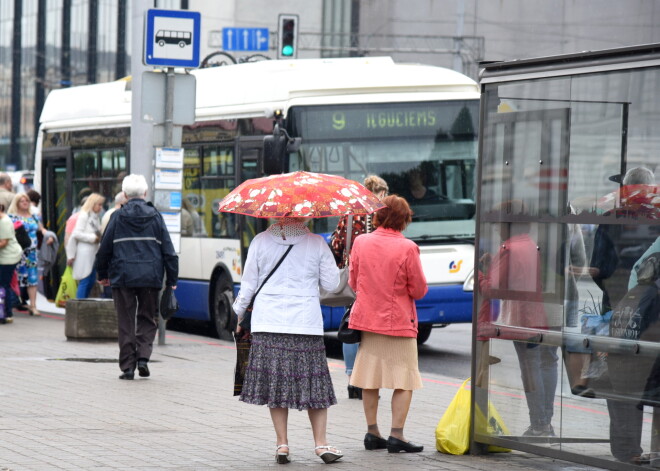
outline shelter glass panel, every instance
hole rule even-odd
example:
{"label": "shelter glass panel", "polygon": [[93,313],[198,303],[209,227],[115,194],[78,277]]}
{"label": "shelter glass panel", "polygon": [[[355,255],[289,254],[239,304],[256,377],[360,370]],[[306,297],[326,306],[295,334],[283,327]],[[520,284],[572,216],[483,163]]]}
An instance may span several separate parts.
{"label": "shelter glass panel", "polygon": [[505,428],[475,423],[477,440],[516,448],[516,443],[586,455],[613,469],[645,452],[660,453],[660,441],[654,438],[660,429],[660,197],[657,174],[660,169],[660,139],[654,129],[660,129],[660,93],[648,85],[660,83],[660,68],[642,68],[558,78],[519,80],[485,85],[481,182],[477,305],[476,397],[478,410],[489,410],[488,419],[497,418],[487,405],[494,405]]}

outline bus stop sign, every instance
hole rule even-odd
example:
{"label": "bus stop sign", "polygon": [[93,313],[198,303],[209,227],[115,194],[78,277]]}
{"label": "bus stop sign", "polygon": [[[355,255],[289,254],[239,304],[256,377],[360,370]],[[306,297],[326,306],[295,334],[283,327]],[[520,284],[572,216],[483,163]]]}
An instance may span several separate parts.
{"label": "bus stop sign", "polygon": [[199,67],[200,61],[200,40],[201,16],[199,12],[195,12],[179,10],[169,10],[149,9],[146,16],[144,64],[155,66],[193,68]]}

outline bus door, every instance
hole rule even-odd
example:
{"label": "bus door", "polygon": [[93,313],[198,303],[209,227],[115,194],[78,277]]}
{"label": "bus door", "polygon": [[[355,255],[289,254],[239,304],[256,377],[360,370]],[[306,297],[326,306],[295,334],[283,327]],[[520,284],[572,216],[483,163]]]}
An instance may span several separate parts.
{"label": "bus door", "polygon": [[69,148],[60,148],[52,150],[43,150],[41,187],[42,197],[42,219],[45,227],[56,234],[60,243],[57,261],[57,268],[53,270],[50,279],[51,290],[56,291],[60,281],[60,277],[66,266],[66,255],[64,247],[64,240],[66,221],[71,212],[71,195],[68,190],[71,186],[70,172],[67,172],[67,165],[71,155]]}
{"label": "bus door", "polygon": [[[263,176],[263,136],[238,137],[235,144],[235,154],[237,157],[237,162],[236,169],[237,173],[236,178],[237,185],[248,179],[258,178]],[[264,230],[267,226],[267,220],[265,219],[240,215],[238,220],[241,242],[242,263],[244,266],[247,255],[247,249],[250,243],[256,234]]]}

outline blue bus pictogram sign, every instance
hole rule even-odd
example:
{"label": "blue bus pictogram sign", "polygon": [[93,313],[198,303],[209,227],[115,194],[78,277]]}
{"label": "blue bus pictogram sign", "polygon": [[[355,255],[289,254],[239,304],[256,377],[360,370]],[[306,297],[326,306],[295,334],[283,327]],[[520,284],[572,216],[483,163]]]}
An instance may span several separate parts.
{"label": "blue bus pictogram sign", "polygon": [[144,64],[156,66],[194,68],[199,67],[200,61],[200,44],[201,16],[199,12],[151,9],[147,11],[145,38],[145,49]]}

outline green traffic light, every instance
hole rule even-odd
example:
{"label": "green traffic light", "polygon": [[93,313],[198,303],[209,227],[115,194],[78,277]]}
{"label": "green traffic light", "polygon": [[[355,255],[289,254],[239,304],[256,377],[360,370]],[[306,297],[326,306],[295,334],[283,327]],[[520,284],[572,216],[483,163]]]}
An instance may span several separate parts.
{"label": "green traffic light", "polygon": [[294,51],[294,50],[293,46],[289,45],[285,45],[282,49],[282,55],[285,56],[292,56]]}

